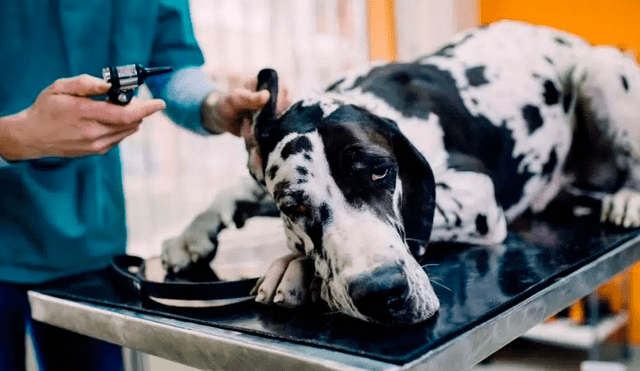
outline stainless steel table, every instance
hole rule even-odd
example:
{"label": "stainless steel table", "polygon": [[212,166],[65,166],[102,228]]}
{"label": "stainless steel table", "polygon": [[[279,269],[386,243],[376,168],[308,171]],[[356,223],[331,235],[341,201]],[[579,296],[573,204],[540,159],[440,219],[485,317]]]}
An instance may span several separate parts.
{"label": "stainless steel table", "polygon": [[291,312],[271,314],[252,307],[231,314],[228,322],[207,316],[191,320],[188,313],[171,312],[169,316],[111,304],[90,298],[91,294],[66,295],[67,286],[28,292],[33,319],[201,369],[226,370],[467,370],[531,328],[584,296],[640,259],[640,234],[616,231],[603,231],[594,224],[586,222],[557,225],[541,221],[529,221],[502,245],[494,247],[460,247],[432,246],[436,268],[426,268],[431,278],[446,285],[446,289],[435,288],[443,304],[437,318],[417,327],[389,328],[373,327],[332,314],[310,314]]}

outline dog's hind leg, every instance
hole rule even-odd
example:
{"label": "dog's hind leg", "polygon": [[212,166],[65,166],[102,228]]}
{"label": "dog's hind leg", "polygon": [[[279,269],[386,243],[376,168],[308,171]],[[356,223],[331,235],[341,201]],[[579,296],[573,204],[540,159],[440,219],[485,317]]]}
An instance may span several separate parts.
{"label": "dog's hind leg", "polygon": [[489,176],[475,171],[461,171],[449,169],[436,177],[436,208],[433,229],[431,237],[431,241],[448,241],[488,245],[502,242],[506,236],[507,232],[505,215],[502,209],[497,203],[495,195],[493,182]]}
{"label": "dog's hind leg", "polygon": [[247,219],[258,215],[269,216],[278,216],[279,212],[271,197],[264,187],[248,176],[217,194],[212,203],[206,210],[197,216],[193,220],[179,236],[164,241],[162,248],[162,260],[165,268],[176,272],[186,268],[196,262],[207,262],[213,260],[217,247],[217,237],[221,230],[233,224],[240,229]]}
{"label": "dog's hind leg", "polygon": [[571,79],[575,94],[576,127],[574,133],[574,143],[568,162],[568,172],[576,177],[576,185],[609,193],[603,200],[602,215],[603,222],[608,222],[627,227],[640,225],[640,69],[633,58],[612,47],[595,47],[579,61],[572,73]]}

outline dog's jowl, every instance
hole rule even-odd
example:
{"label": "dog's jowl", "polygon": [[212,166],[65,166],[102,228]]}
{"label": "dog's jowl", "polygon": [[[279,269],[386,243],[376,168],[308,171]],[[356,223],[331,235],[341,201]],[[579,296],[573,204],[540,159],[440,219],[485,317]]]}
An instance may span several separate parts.
{"label": "dog's jowl", "polygon": [[412,62],[373,66],[339,80],[322,94],[300,100],[280,117],[275,116],[277,76],[271,69],[260,72],[259,87],[271,90],[271,100],[254,121],[253,133],[257,146],[251,149],[249,167],[253,179],[247,178],[240,186],[224,192],[181,235],[165,243],[163,256],[166,267],[179,271],[194,261],[214,258],[217,232],[231,223],[242,226],[246,218],[267,212],[274,203],[281,215],[291,254],[275,261],[255,288],[257,302],[293,307],[319,297],[333,309],[363,320],[384,323],[418,323],[432,316],[440,307],[427,275],[418,262],[425,254],[429,241],[500,244],[506,236],[508,223],[527,211],[540,212],[563,191],[581,189],[605,193],[601,221],[627,227],[640,225],[640,70],[632,59],[613,47],[592,46],[578,37],[556,30],[514,22],[502,22],[462,33],[439,51]]}

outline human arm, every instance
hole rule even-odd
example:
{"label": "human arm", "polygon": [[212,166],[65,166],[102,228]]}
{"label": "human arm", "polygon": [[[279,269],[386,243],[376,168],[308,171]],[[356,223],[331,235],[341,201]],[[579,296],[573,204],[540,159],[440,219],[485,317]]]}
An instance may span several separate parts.
{"label": "human arm", "polygon": [[[163,98],[167,103],[166,112],[172,120],[182,126],[201,135],[227,133],[247,138],[250,120],[246,120],[254,112],[262,108],[269,98],[269,93],[265,91],[255,92],[257,82],[255,78],[245,80],[239,88],[223,91],[210,81],[209,77],[199,68],[190,67],[179,70],[169,75],[159,76],[147,79],[147,83],[154,96]],[[290,103],[286,86],[282,83],[279,91],[278,108],[280,113],[286,109]]]}
{"label": "human arm", "polygon": [[76,157],[95,154],[102,154],[106,152],[126,137],[136,132],[143,118],[166,107],[162,100],[141,101],[134,99],[128,106],[119,106],[103,101],[93,100],[90,96],[105,94],[110,86],[102,80],[88,75],[75,76],[77,77],[59,79],[42,91],[34,103],[28,108],[18,113],[0,118],[0,157],[9,161],[35,159],[45,157]]}

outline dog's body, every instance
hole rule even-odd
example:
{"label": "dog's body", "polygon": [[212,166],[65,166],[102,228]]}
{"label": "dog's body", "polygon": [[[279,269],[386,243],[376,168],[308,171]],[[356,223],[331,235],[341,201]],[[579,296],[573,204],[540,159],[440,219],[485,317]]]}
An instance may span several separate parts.
{"label": "dog's body", "polygon": [[[250,152],[250,172],[264,187],[249,181],[223,194],[178,237],[165,243],[163,257],[167,266],[178,270],[197,260],[213,256],[216,233],[233,222],[240,227],[246,218],[266,210],[273,197],[284,220],[288,244],[294,253],[275,262],[259,284],[257,301],[296,307],[306,299],[314,271],[322,297],[332,308],[368,321],[413,323],[429,318],[439,307],[426,275],[416,260],[424,255],[428,241],[449,241],[479,244],[499,244],[506,236],[508,223],[527,210],[540,211],[563,190],[571,187],[605,192],[603,220],[626,226],[640,226],[640,153],[637,148],[640,131],[640,68],[615,48],[591,46],[582,39],[556,30],[512,22],[502,22],[462,33],[440,51],[411,63],[376,66],[338,81],[323,94],[296,103],[279,119],[266,107],[256,121],[253,132],[259,145]],[[263,76],[262,83],[273,92],[273,76]]]}

